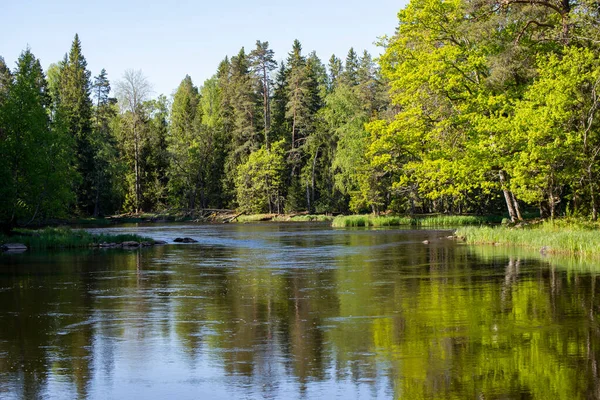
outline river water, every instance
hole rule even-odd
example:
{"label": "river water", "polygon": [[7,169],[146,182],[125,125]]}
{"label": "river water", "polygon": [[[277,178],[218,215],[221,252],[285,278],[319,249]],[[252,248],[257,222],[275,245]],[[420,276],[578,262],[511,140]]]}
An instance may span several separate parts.
{"label": "river water", "polygon": [[101,231],[132,232],[171,242],[175,237],[189,236],[200,241],[196,244],[172,244],[136,250],[107,249],[0,255],[0,399],[264,399],[371,399],[580,399],[600,398],[600,351],[599,296],[595,295],[598,274],[593,269],[570,268],[520,253],[473,248],[447,239],[448,231],[335,229],[323,224],[262,223],[258,224],[206,225],[178,224],[106,228]]}

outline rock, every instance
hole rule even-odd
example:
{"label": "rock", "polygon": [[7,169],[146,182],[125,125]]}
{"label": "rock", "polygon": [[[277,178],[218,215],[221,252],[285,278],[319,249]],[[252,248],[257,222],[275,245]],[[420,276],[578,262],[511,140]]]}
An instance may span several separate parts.
{"label": "rock", "polygon": [[141,242],[141,246],[144,247],[149,247],[153,245],[155,243],[151,242]]}
{"label": "rock", "polygon": [[173,241],[176,243],[197,243],[198,241],[191,238],[185,237],[187,238],[177,238]]}
{"label": "rock", "polygon": [[121,245],[123,247],[139,247],[140,244],[138,242],[132,241],[124,241],[126,242],[122,242]]}
{"label": "rock", "polygon": [[27,251],[27,246],[21,243],[7,243],[5,244],[4,244],[0,247],[4,252],[9,253],[21,253]]}
{"label": "rock", "polygon": [[115,243],[110,243],[102,242],[104,243],[100,243],[99,246],[101,248],[113,248],[117,246],[117,244]]}
{"label": "rock", "polygon": [[165,245],[168,243],[165,241],[160,240],[156,240],[152,243],[155,245]]}
{"label": "rock", "polygon": [[16,251],[23,250],[23,251],[27,250],[27,246],[21,243],[6,243],[1,246],[1,249],[4,251]]}
{"label": "rock", "polygon": [[451,236],[447,236],[446,238],[452,240],[456,239],[456,237],[452,235]]}
{"label": "rock", "polygon": [[429,240],[425,240],[421,243],[426,244],[430,244],[430,241]]}

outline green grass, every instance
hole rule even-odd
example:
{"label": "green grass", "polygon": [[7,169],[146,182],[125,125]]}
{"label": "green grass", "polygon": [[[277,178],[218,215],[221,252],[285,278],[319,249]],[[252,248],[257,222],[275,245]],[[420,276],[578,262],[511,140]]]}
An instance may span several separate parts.
{"label": "green grass", "polygon": [[293,216],[285,215],[278,215],[273,218],[273,221],[290,222],[329,222],[335,219],[331,216],[327,215],[314,215],[308,214],[306,215],[291,215]]}
{"label": "green grass", "polygon": [[254,214],[250,215],[241,215],[237,217],[234,221],[235,222],[242,222],[240,223],[250,222],[267,221],[272,219],[275,215],[276,214]]}
{"label": "green grass", "polygon": [[361,215],[353,215],[349,216],[339,216],[334,219],[332,223],[332,227],[374,227],[397,226],[421,226],[425,227],[442,226],[480,225],[490,223],[501,222],[501,217],[492,216],[488,217],[476,216],[444,215],[409,217],[405,216],[383,216]]}
{"label": "green grass", "polygon": [[23,243],[31,249],[46,249],[69,248],[83,248],[106,242],[107,243],[121,243],[125,241],[148,242],[152,242],[153,239],[136,235],[126,234],[115,235],[101,234],[94,234],[81,230],[73,230],[69,228],[61,227],[57,228],[47,228],[40,230],[17,230],[14,235],[8,236],[0,236],[0,243]]}
{"label": "green grass", "polygon": [[248,222],[268,221],[285,222],[328,222],[333,220],[333,216],[321,215],[291,215],[293,216],[282,214],[254,214],[252,215],[241,215],[233,222],[239,222],[243,223]]}
{"label": "green grass", "polygon": [[457,230],[456,235],[465,239],[467,243],[480,244],[490,244],[510,246],[515,246],[540,250],[546,253],[573,254],[584,256],[600,257],[600,230],[597,224],[580,221],[564,220],[556,220],[522,227],[464,227]]}

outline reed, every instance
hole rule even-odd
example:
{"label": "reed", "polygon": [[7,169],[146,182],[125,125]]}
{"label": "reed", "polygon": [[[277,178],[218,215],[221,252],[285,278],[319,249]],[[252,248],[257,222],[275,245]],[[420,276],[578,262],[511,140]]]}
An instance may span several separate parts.
{"label": "reed", "polygon": [[537,249],[543,253],[552,253],[575,254],[583,256],[600,257],[600,232],[597,225],[593,223],[588,224],[565,221],[548,221],[539,224],[520,227],[507,227],[503,226],[493,227],[464,227],[457,230],[456,235],[463,238],[467,243],[480,244],[492,244]]}
{"label": "reed", "polygon": [[374,227],[397,226],[421,226],[425,227],[446,226],[480,225],[500,222],[501,217],[489,216],[490,217],[478,216],[444,215],[410,217],[406,216],[383,216],[361,215],[353,215],[349,216],[338,216],[332,221],[332,226],[340,228],[345,227]]}

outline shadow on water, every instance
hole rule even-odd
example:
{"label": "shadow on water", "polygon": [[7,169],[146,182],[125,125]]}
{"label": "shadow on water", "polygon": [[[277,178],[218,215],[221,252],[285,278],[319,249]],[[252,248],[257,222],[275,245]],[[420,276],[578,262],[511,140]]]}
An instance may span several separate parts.
{"label": "shadow on water", "polygon": [[109,230],[138,232],[161,240],[187,235],[200,241],[196,244],[163,246],[131,251],[119,250],[0,255],[0,398],[235,398],[395,398],[418,399],[477,398],[597,398],[600,388],[598,373],[600,330],[596,319],[600,304],[595,293],[598,274],[591,268],[561,267],[530,254],[498,249],[472,248],[443,238],[447,232],[422,230],[335,230],[320,224],[172,225],[117,227]]}

